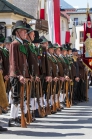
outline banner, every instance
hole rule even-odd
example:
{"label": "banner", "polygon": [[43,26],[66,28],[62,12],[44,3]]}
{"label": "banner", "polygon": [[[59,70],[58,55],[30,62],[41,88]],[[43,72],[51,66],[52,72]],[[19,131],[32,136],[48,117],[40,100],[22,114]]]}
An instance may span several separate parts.
{"label": "banner", "polygon": [[84,23],[84,38],[83,51],[83,61],[86,66],[91,70],[92,70],[92,31],[91,18],[89,13],[87,10],[87,21],[88,22]]}
{"label": "banner", "polygon": [[54,22],[54,13],[53,0],[47,0],[47,12],[48,20],[49,34],[49,40],[53,43],[55,43],[55,35]]}
{"label": "banner", "polygon": [[60,30],[60,0],[53,0],[54,4],[54,21],[55,35],[55,42],[59,44],[61,44],[61,40],[59,39],[61,38],[60,35],[61,37]]}

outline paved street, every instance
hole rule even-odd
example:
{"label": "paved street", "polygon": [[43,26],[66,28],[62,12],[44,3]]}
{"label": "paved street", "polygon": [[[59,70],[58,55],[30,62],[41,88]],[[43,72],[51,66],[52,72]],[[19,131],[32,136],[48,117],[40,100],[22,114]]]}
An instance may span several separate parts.
{"label": "paved street", "polygon": [[[5,133],[0,133],[0,139],[31,139],[36,139],[46,138],[51,139],[49,138],[57,139],[55,138],[70,139],[87,139],[92,139],[92,88],[90,89],[89,90],[89,102],[81,103],[80,102],[77,106],[73,106],[69,109],[65,108],[62,112],[58,112],[57,114],[51,115],[46,118],[41,119],[37,119],[35,123],[33,123],[25,129],[21,128],[8,128],[9,131]],[[9,114],[5,115],[1,115],[1,124],[7,127],[8,117],[9,119]]]}

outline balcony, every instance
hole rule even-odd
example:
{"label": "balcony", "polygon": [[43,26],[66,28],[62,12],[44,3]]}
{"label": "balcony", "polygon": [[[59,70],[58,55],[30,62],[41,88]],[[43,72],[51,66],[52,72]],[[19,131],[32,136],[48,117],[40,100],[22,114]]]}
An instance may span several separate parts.
{"label": "balcony", "polygon": [[40,30],[44,32],[48,32],[48,21],[41,19],[37,19],[36,22],[36,30]]}

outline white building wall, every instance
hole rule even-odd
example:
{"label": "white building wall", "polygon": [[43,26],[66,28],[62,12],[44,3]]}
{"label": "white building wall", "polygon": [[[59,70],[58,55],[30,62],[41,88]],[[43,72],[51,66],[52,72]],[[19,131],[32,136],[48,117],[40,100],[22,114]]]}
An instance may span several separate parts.
{"label": "white building wall", "polygon": [[[85,14],[71,14],[70,17],[71,20],[69,21],[71,21],[70,24],[71,24],[72,21],[74,24],[74,18],[78,18],[78,24],[79,25],[75,26],[76,31],[72,33],[75,33],[73,35],[77,37],[71,38],[73,42],[75,49],[76,47],[79,51],[81,46],[82,48],[83,44],[84,43],[80,43],[80,31],[83,31],[84,30],[83,23],[87,21],[87,15]],[[92,14],[90,14],[90,15],[92,19]],[[72,26],[69,27],[74,28]],[[75,40],[75,45],[74,43]]]}
{"label": "white building wall", "polygon": [[69,30],[68,25],[68,20],[64,17],[61,15],[60,20],[60,27],[61,39],[61,44],[65,44],[65,40],[66,32],[67,31]]}
{"label": "white building wall", "polygon": [[77,34],[76,38],[77,37],[75,41],[75,48],[79,50],[80,50],[80,47],[83,47],[83,43],[80,43],[80,31],[83,31],[84,30],[83,26],[77,26],[76,29],[76,36]]}
{"label": "white building wall", "polygon": [[74,18],[78,18],[78,20],[79,22],[84,21],[85,21],[87,17],[86,18],[86,14],[73,14],[71,15],[70,16],[71,20],[74,21]]}

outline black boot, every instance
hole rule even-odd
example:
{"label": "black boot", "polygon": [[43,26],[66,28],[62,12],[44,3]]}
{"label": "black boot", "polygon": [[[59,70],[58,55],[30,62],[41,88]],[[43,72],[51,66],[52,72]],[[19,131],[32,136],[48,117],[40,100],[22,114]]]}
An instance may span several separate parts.
{"label": "black boot", "polygon": [[8,112],[7,110],[2,109],[2,113],[5,114],[9,113]]}
{"label": "black boot", "polygon": [[7,128],[2,128],[4,127],[0,126],[0,131],[2,132],[7,131]]}
{"label": "black boot", "polygon": [[11,127],[20,127],[21,126],[18,120],[17,121],[17,117],[16,119],[10,119],[8,123],[8,126]]}

